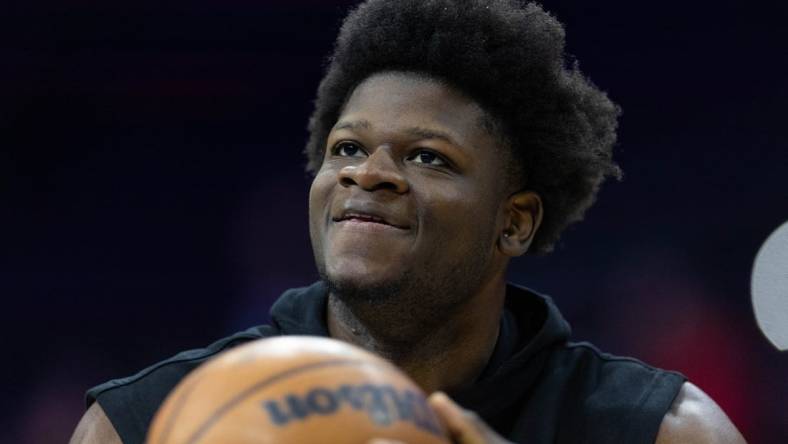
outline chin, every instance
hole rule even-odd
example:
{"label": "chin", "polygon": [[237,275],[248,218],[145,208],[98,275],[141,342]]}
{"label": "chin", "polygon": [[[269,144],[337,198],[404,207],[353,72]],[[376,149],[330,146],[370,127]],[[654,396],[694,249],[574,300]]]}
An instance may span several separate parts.
{"label": "chin", "polygon": [[341,288],[362,290],[366,289],[371,290],[388,287],[392,286],[398,279],[384,277],[376,274],[368,273],[358,274],[360,273],[329,273],[325,276],[329,282],[336,283],[336,286]]}
{"label": "chin", "polygon": [[407,279],[404,275],[395,276],[385,275],[365,268],[352,270],[330,270],[326,273],[321,273],[321,279],[326,283],[329,290],[332,294],[349,303],[359,303],[359,302],[376,304],[388,302],[400,295]]}
{"label": "chin", "polygon": [[376,287],[391,282],[399,281],[403,277],[404,273],[394,267],[390,260],[373,260],[369,256],[353,254],[349,255],[335,254],[331,259],[326,261],[325,274],[333,281],[342,282],[361,287]]}

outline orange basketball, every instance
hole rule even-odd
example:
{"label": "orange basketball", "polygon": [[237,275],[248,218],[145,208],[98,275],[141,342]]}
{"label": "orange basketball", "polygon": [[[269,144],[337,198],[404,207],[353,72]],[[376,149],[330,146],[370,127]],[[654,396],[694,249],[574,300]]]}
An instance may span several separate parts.
{"label": "orange basketball", "polygon": [[147,438],[147,444],[161,444],[346,443],[361,444],[375,437],[392,439],[414,444],[448,444],[443,428],[426,402],[423,392],[405,375],[390,363],[368,352],[343,342],[325,338],[298,336],[284,336],[250,342],[219,355],[194,371],[176,386],[155,416]]}

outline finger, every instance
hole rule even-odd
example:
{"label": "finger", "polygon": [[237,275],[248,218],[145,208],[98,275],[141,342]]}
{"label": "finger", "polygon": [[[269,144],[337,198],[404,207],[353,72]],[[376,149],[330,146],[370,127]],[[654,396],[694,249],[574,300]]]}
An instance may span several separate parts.
{"label": "finger", "polygon": [[487,443],[487,427],[478,417],[475,413],[461,408],[442,392],[436,392],[429,397],[428,401],[435,412],[448,431],[450,438],[459,444],[482,444]]}

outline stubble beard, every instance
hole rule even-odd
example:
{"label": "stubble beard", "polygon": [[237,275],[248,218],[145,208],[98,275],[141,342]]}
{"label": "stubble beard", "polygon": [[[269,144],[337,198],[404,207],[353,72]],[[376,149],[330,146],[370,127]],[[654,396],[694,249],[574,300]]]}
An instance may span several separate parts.
{"label": "stubble beard", "polygon": [[469,253],[455,261],[438,266],[406,270],[398,276],[389,280],[362,284],[354,280],[327,275],[324,264],[318,264],[319,275],[326,285],[331,299],[344,313],[342,321],[384,341],[394,349],[402,347],[404,352],[413,347],[414,341],[419,341],[433,332],[458,312],[469,299],[474,296],[485,278],[486,267],[489,262],[490,251],[478,246]]}

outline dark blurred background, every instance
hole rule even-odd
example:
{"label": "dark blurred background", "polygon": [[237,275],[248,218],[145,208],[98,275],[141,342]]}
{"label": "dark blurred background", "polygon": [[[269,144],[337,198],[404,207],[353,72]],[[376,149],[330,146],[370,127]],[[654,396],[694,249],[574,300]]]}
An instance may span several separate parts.
{"label": "dark blurred background", "polygon": [[[340,21],[351,1],[244,1],[161,3],[46,0],[42,2],[4,2],[0,9],[0,294],[2,298],[2,442],[65,443],[84,409],[83,392],[106,379],[128,375],[156,361],[267,320],[268,305],[286,288],[308,284],[316,278],[307,231],[307,178],[301,153],[313,97]],[[568,51],[580,60],[582,69],[624,109],[617,156],[625,171],[624,181],[606,185],[586,221],[567,231],[555,254],[516,261],[510,278],[554,296],[574,327],[576,339],[590,340],[609,352],[636,356],[654,365],[682,371],[720,403],[751,442],[788,443],[788,355],[772,348],[755,326],[749,296],[749,276],[755,254],[770,232],[788,219],[787,80],[788,7],[785,2],[593,2],[546,0],[543,5],[567,25]]]}

